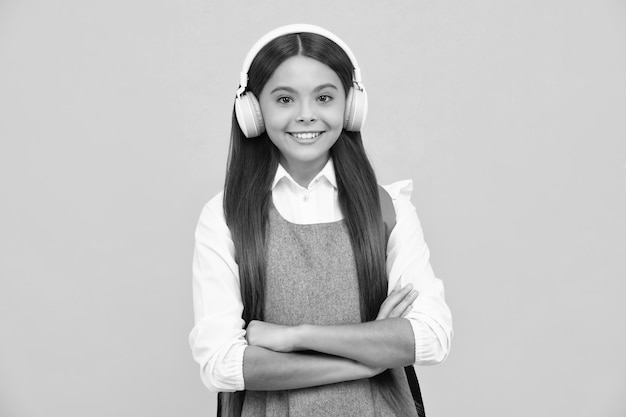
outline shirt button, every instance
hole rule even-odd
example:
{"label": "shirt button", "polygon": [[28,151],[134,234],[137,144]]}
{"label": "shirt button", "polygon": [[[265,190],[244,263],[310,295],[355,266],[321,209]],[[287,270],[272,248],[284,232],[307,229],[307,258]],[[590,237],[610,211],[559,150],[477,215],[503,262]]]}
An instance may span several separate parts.
{"label": "shirt button", "polygon": [[306,202],[310,201],[309,200],[309,194],[305,194],[303,197],[303,201]]}

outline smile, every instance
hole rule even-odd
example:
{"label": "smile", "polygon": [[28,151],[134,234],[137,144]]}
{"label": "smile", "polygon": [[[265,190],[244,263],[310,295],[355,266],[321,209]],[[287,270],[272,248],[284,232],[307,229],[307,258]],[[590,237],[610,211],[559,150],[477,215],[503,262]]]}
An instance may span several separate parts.
{"label": "smile", "polygon": [[319,136],[322,132],[291,132],[293,133],[289,133],[294,137],[299,140],[310,140],[315,138]]}

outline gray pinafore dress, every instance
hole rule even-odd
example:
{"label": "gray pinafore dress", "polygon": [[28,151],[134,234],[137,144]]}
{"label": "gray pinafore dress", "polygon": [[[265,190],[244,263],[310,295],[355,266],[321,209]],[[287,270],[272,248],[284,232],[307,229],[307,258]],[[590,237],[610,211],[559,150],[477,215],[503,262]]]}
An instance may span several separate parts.
{"label": "gray pinafore dress", "polygon": [[[266,281],[265,321],[290,326],[304,323],[321,325],[360,323],[360,314],[358,283],[354,258],[349,236],[344,221],[318,224],[301,225],[288,222],[270,204],[268,239],[268,259]],[[261,416],[274,417],[294,416],[298,417],[333,416],[385,417],[396,415],[369,379],[358,380],[309,388],[281,391],[246,391],[242,412],[243,417]],[[411,397],[404,371],[394,370],[395,376],[400,379],[404,394]]]}

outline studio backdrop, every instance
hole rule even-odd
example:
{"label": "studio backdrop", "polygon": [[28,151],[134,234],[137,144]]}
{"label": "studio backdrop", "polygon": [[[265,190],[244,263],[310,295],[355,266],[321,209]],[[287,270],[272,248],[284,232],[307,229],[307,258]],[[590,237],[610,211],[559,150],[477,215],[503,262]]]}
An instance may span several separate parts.
{"label": "studio backdrop", "polygon": [[209,416],[215,413],[215,396],[203,387],[187,341],[192,326],[191,267],[194,228],[203,205],[223,188],[234,95],[243,58],[253,43],[268,30],[289,23],[313,23],[331,30],[348,43],[358,59],[369,96],[369,116],[362,135],[381,184],[412,178],[413,195],[437,276],[444,280],[455,331],[450,358],[443,365],[417,368],[428,416],[586,416],[621,417],[626,415],[626,349],[624,296],[626,285],[626,2],[616,0],[427,2],[423,1],[156,1],[2,0],[0,4],[0,381],[0,415],[10,417],[73,416]]}

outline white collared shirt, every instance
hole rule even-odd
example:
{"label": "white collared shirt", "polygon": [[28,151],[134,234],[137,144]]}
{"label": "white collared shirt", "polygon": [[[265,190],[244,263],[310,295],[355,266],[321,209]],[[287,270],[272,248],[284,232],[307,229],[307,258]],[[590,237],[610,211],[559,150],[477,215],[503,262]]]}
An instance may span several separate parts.
{"label": "white collared shirt", "polygon": [[[205,205],[198,222],[193,264],[193,291],[195,324],[189,338],[194,359],[200,364],[202,380],[212,392],[244,390],[243,369],[243,355],[247,344],[242,316],[243,306],[240,294],[238,267],[235,261],[234,245],[224,217],[221,192]],[[443,282],[435,277],[429,262],[429,253],[415,209],[410,200],[412,189],[412,181],[401,181],[384,187],[392,198],[396,214],[396,225],[389,238],[387,249],[387,270],[389,277],[389,293],[399,281],[403,286],[411,283],[419,293],[412,310],[406,317],[411,323],[415,338],[415,365],[426,365],[440,363],[448,356],[452,335],[451,313],[445,301]],[[287,221],[299,224],[325,223],[341,220],[343,216],[339,207],[334,163],[330,160],[306,188],[298,185],[282,166],[278,168],[273,184],[272,195],[274,206]]]}
{"label": "white collared shirt", "polygon": [[334,165],[330,159],[322,170],[317,174],[306,188],[299,185],[285,169],[282,165],[278,167],[272,187],[272,195],[274,205],[284,219],[292,223],[301,224],[327,223],[343,219],[338,200],[338,193]]}

